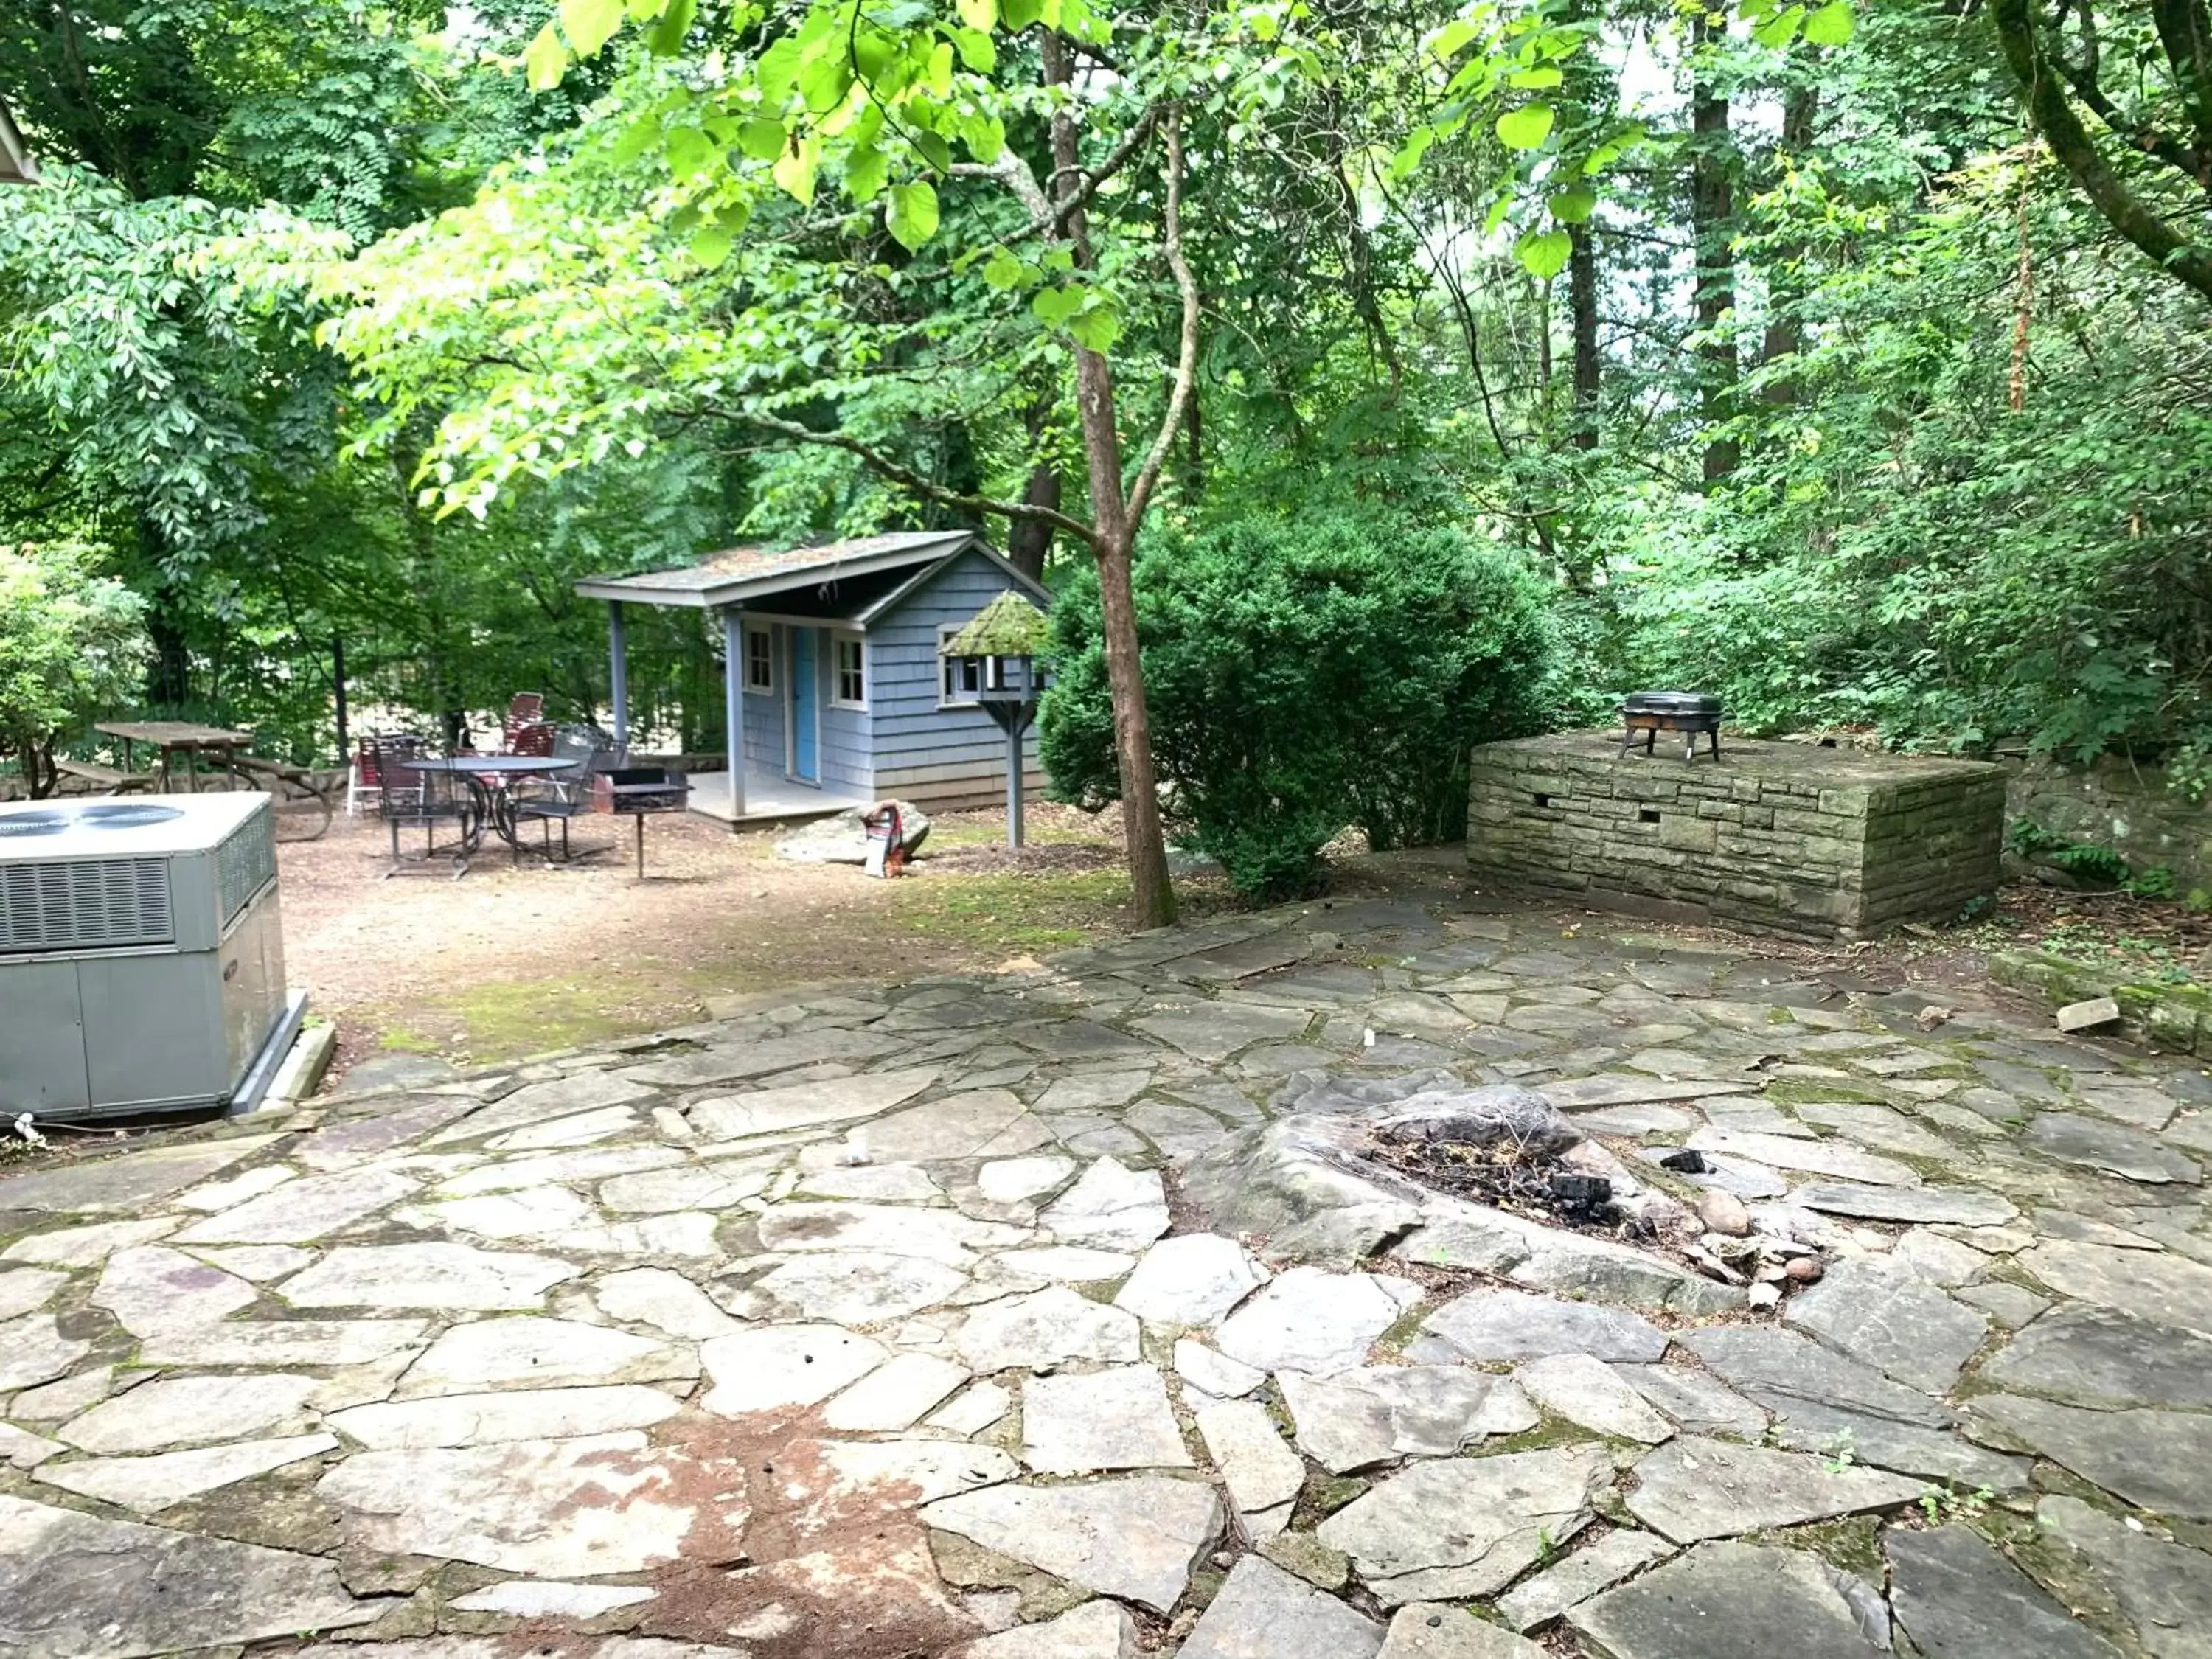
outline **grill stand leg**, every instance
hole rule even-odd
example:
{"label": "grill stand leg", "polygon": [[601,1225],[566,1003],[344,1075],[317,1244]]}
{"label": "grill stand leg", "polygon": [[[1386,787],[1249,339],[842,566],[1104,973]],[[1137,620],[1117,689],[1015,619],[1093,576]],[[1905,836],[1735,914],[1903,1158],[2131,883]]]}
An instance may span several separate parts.
{"label": "grill stand leg", "polygon": [[637,877],[641,882],[645,878],[645,830],[644,817],[642,813],[635,815]]}

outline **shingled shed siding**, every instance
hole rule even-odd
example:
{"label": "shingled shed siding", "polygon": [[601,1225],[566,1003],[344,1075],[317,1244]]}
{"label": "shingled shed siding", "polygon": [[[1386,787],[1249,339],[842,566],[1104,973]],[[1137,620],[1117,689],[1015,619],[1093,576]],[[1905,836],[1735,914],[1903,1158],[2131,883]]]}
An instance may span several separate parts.
{"label": "shingled shed siding", "polygon": [[1478,880],[1577,894],[1593,904],[1692,921],[1717,921],[1809,938],[1859,938],[1914,920],[1950,921],[1972,899],[1995,891],[1999,875],[2005,780],[2002,768],[1974,763],[1835,750],[1792,744],[1724,741],[1723,763],[1636,752],[1618,760],[1619,733],[1571,732],[1476,747],[1472,752],[1468,861]]}
{"label": "shingled shed siding", "polygon": [[[1006,739],[982,708],[939,708],[941,628],[964,624],[1012,584],[1002,568],[972,551],[956,559],[868,627],[868,646],[876,792],[940,807],[992,805],[1003,799]],[[1042,788],[1034,726],[1025,743],[1025,769],[1035,788]]]}

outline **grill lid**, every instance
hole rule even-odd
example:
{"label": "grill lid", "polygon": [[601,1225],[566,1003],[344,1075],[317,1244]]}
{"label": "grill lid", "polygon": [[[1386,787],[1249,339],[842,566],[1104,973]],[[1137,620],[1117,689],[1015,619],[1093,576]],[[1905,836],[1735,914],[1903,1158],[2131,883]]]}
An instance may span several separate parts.
{"label": "grill lid", "polygon": [[1720,700],[1712,695],[1669,691],[1648,691],[1628,694],[1620,707],[1623,714],[1695,715],[1717,715],[1723,713]]}

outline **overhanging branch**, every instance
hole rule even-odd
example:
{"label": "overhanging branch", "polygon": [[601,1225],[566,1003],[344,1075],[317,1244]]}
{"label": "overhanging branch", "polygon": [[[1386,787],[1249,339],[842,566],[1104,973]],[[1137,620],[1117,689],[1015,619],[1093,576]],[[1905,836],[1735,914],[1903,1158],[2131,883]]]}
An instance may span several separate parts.
{"label": "overhanging branch", "polygon": [[2037,33],[2031,0],[1990,0],[1990,11],[2006,60],[2025,95],[2035,125],[2097,211],[2127,240],[2205,299],[2212,300],[2212,262],[2178,234],[2114,172],[2074,111],[2063,80],[2045,56]]}
{"label": "overhanging branch", "polygon": [[787,419],[738,405],[708,404],[705,411],[735,423],[775,434],[794,442],[837,449],[854,456],[878,475],[913,494],[937,504],[1015,520],[1044,523],[1090,545],[1097,541],[1094,528],[1055,509],[1026,501],[1010,501],[950,489],[899,463],[867,443],[841,432],[818,430]]}
{"label": "overhanging branch", "polygon": [[1132,533],[1141,521],[1169,450],[1184,420],[1194,383],[1200,321],[1200,293],[1187,258],[1182,239],[1182,198],[1186,169],[1179,110],[1171,107],[1165,112],[1164,127],[1167,155],[1165,207],[1164,216],[1164,251],[1182,302],[1177,366],[1170,398],[1158,434],[1127,496],[1127,516]]}

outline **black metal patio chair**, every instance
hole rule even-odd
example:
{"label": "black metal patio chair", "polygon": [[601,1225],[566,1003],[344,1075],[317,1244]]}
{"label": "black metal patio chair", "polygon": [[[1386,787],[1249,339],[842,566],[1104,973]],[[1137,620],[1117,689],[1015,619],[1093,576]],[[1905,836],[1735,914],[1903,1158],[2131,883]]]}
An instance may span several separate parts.
{"label": "black metal patio chair", "polygon": [[449,772],[414,770],[407,763],[424,757],[426,746],[418,737],[372,738],[380,781],[379,812],[390,827],[392,866],[387,877],[404,871],[400,841],[401,830],[420,828],[425,834],[424,863],[439,854],[437,838],[440,825],[453,824],[458,838],[450,849],[453,862],[453,879],[466,874],[475,833],[475,808],[465,780]]}
{"label": "black metal patio chair", "polygon": [[594,811],[596,779],[613,768],[620,755],[611,737],[589,726],[565,725],[552,730],[545,752],[552,757],[571,760],[569,769],[529,779],[515,790],[514,811],[518,823],[532,818],[540,823],[545,857],[550,860],[555,856],[550,840],[550,825],[558,821],[562,831],[559,857],[563,862],[606,851],[605,847],[586,848],[580,853],[572,848],[569,834],[572,819]]}

